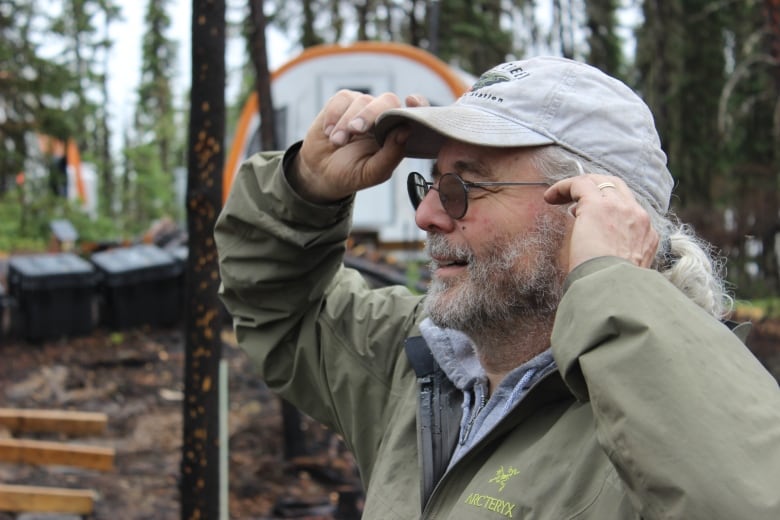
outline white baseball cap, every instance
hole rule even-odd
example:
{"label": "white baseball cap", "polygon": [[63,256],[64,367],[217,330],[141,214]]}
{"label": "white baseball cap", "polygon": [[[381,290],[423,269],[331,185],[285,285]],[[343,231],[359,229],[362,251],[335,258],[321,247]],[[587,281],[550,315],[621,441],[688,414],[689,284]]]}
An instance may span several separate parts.
{"label": "white baseball cap", "polygon": [[451,105],[392,109],[379,116],[375,130],[380,145],[392,129],[401,124],[410,124],[411,132],[406,144],[406,155],[410,157],[435,158],[445,139],[451,139],[475,145],[494,147],[523,147],[556,144],[602,167],[607,172],[623,179],[638,196],[643,197],[663,214],[668,210],[674,181],[666,165],[666,156],[662,149],[650,109],[634,91],[622,82],[589,65],[563,58],[550,56],[510,62],[499,65],[484,73],[470,89]]}

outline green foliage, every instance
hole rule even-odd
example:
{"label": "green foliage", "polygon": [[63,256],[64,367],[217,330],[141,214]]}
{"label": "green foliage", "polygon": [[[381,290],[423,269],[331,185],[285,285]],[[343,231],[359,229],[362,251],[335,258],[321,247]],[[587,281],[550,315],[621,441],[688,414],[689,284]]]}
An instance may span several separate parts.
{"label": "green foliage", "polygon": [[780,288],[776,240],[780,202],[778,179],[780,175],[780,120],[776,116],[780,102],[780,83],[775,58],[769,58],[773,43],[780,40],[780,31],[760,2],[712,2],[708,0],[672,0],[663,2],[644,2],[645,23],[638,33],[636,64],[639,75],[639,88],[653,110],[671,170],[678,182],[673,203],[678,214],[708,240],[729,253],[729,278],[745,296],[776,293]]}
{"label": "green foliage", "polygon": [[[67,89],[67,94],[57,98],[58,106],[63,109],[71,127],[70,133],[64,137],[74,138],[80,145],[82,157],[89,160],[110,155],[110,151],[105,148],[109,141],[101,134],[107,127],[102,121],[107,115],[101,106],[109,101],[97,93],[106,91],[103,87],[107,77],[105,69],[106,55],[113,43],[107,35],[107,27],[118,15],[119,11],[113,0],[62,0],[59,5],[60,10],[52,14],[42,13],[47,21],[46,39],[62,49],[52,61],[65,68],[70,73],[56,82]],[[43,133],[48,133],[47,129],[39,128]]]}
{"label": "green foliage", "polygon": [[[749,294],[780,292],[775,240],[780,204],[780,140],[778,50],[777,2],[747,1],[675,0],[632,2],[613,0],[554,0],[548,27],[536,18],[539,2],[532,0],[409,0],[400,2],[319,0],[271,1],[266,4],[269,21],[301,46],[369,39],[407,42],[433,51],[446,62],[476,74],[509,57],[551,53],[583,57],[609,73],[629,79],[652,108],[672,172],[678,180],[674,205],[680,216],[729,255],[731,279]],[[121,14],[114,0],[65,0],[43,3],[32,0],[0,0],[0,249],[45,248],[50,218],[70,217],[83,236],[102,240],[137,234],[160,216],[182,217],[174,199],[173,170],[185,158],[184,116],[176,113],[171,84],[178,62],[176,44],[166,36],[171,24],[168,0],[146,3],[138,102],[132,129],[127,129],[121,176],[115,174],[112,153],[109,148],[106,55],[112,44],[111,23]],[[100,178],[100,217],[90,220],[80,209],[48,196],[45,182],[35,190],[32,174],[23,191],[15,184],[15,175],[30,168],[36,133],[77,140],[83,158],[97,165]],[[629,4],[641,12],[642,22],[636,27],[636,56],[624,56],[617,13]],[[247,78],[239,102],[254,88],[254,79]],[[760,252],[748,254],[750,243],[760,242]]]}
{"label": "green foliage", "polygon": [[[645,24],[638,32],[637,65],[640,76],[639,88],[655,113],[657,126],[669,158],[670,169],[679,180],[678,197],[685,203],[710,204],[711,196],[706,176],[710,174],[718,155],[710,150],[704,161],[698,161],[701,150],[684,143],[698,134],[712,127],[717,111],[713,106],[723,82],[721,32],[717,27],[720,21],[717,16],[704,16],[694,27],[690,27],[690,18],[700,11],[703,0],[688,2],[675,1],[658,3],[646,3],[644,9]],[[721,72],[708,77],[701,74],[718,70],[717,58],[712,49],[720,49]],[[694,40],[690,39],[688,31],[695,31],[700,37]],[[695,77],[704,83],[695,86],[690,83]],[[691,103],[690,96],[698,96]],[[688,74],[694,70],[700,74]]]}
{"label": "green foliage", "polygon": [[123,214],[126,219],[124,223],[124,229],[131,233],[138,233],[147,227],[152,222],[164,216],[172,216],[176,220],[180,220],[182,216],[182,208],[178,207],[175,198],[172,181],[172,173],[163,167],[157,145],[152,143],[125,149],[126,160],[130,168],[128,174],[132,179],[123,195]]}
{"label": "green foliage", "polygon": [[62,119],[61,100],[65,94],[65,85],[72,83],[72,74],[68,69],[52,60],[40,56],[39,45],[34,39],[35,27],[41,16],[38,5],[31,0],[5,1],[0,0],[0,115],[0,191],[13,184],[13,176],[24,169],[24,162],[28,153],[26,141],[27,135],[32,131],[44,129],[51,132],[63,133],[68,130]]}
{"label": "green foliage", "polygon": [[39,222],[28,222],[23,217],[23,207],[19,199],[14,196],[21,195],[21,190],[17,188],[16,193],[9,191],[0,196],[0,251],[5,252],[30,251],[41,251],[45,250],[47,236],[40,233]]}
{"label": "green foliage", "polygon": [[118,240],[121,235],[116,221],[106,218],[91,218],[78,203],[56,196],[33,183],[23,188],[18,187],[3,194],[0,198],[0,251],[9,253],[24,252],[39,252],[47,249],[51,235],[50,223],[53,219],[64,219],[70,221],[78,232],[80,242],[103,242],[111,240]]}
{"label": "green foliage", "polygon": [[588,31],[587,37],[589,50],[588,59],[589,63],[616,77],[623,77],[625,72],[623,68],[623,41],[617,33],[618,24],[617,17],[618,0],[591,0],[586,3],[586,24]]}
{"label": "green foliage", "polygon": [[455,0],[441,3],[440,9],[441,27],[447,30],[439,30],[438,41],[439,56],[444,60],[454,64],[467,71],[477,75],[493,66],[506,60],[507,56],[513,52],[511,30],[503,27],[501,21],[505,14],[499,2],[488,0],[473,2],[469,0]]}
{"label": "green foliage", "polygon": [[105,28],[118,16],[118,10],[112,0],[67,0],[44,3],[28,0],[0,1],[0,114],[0,192],[13,185],[12,177],[26,168],[25,161],[39,152],[32,145],[36,134],[53,136],[63,141],[72,138],[78,141],[82,157],[89,159],[100,158],[102,173],[110,176],[110,160],[106,104],[106,89],[105,56],[112,43]]}
{"label": "green foliage", "polygon": [[118,346],[122,344],[127,339],[123,333],[114,331],[110,333],[109,338],[109,342],[114,346]]}
{"label": "green foliage", "polygon": [[170,0],[148,2],[145,17],[146,30],[142,40],[142,63],[140,84],[138,88],[138,102],[135,113],[135,139],[137,143],[157,142],[157,156],[163,168],[170,171],[176,164],[175,158],[177,131],[171,83],[175,72],[177,55],[177,45],[165,35],[170,28],[171,20],[167,12]]}
{"label": "green foliage", "polygon": [[750,317],[753,319],[776,319],[780,318],[780,298],[776,297],[757,298],[747,301],[743,301],[737,302],[735,309],[738,315]]}
{"label": "green foliage", "polygon": [[174,181],[174,168],[183,163],[184,134],[174,107],[172,83],[176,68],[177,44],[165,35],[172,25],[168,12],[170,0],[154,2],[148,2],[144,19],[146,27],[142,40],[142,56],[141,75],[133,131],[126,145],[125,154],[127,179],[122,197],[123,215],[132,217],[126,222],[127,230],[138,231],[138,223],[146,227],[154,220],[165,215],[180,219],[182,211],[175,206]]}

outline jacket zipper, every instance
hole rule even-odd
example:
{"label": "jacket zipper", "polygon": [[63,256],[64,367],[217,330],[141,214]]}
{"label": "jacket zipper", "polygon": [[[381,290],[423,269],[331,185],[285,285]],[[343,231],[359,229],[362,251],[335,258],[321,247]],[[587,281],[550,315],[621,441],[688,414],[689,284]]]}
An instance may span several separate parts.
{"label": "jacket zipper", "polygon": [[461,434],[460,443],[462,446],[468,440],[470,433],[475,422],[479,414],[484,408],[487,403],[487,393],[483,388],[480,392],[480,397],[478,405],[473,409],[470,417],[469,421]]}

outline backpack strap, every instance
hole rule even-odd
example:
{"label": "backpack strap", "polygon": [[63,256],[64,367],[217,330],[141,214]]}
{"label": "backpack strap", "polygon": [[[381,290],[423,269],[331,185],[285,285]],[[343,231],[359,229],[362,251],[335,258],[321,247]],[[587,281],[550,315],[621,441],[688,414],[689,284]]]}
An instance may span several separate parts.
{"label": "backpack strap", "polygon": [[418,379],[432,375],[437,366],[436,362],[426,342],[422,336],[416,336],[405,339],[405,351],[408,359]]}
{"label": "backpack strap", "polygon": [[446,471],[457,441],[460,427],[462,394],[449,380],[436,362],[426,342],[421,336],[408,338],[405,342],[405,349],[407,357],[418,379],[419,395],[417,422],[418,453],[421,476],[421,510],[423,510],[435,487]]}

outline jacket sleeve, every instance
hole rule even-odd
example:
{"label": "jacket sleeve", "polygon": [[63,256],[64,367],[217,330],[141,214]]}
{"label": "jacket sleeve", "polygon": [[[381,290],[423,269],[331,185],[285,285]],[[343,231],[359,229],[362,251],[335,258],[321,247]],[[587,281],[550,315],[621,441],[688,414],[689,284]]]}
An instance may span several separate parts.
{"label": "jacket sleeve", "polygon": [[238,342],[254,361],[269,387],[305,412],[342,434],[359,459],[362,454],[370,459],[390,412],[384,404],[392,401],[393,388],[399,378],[414,378],[402,352],[404,338],[416,328],[421,298],[402,287],[371,290],[360,274],[343,266],[345,244],[350,228],[352,199],[329,206],[311,204],[299,197],[289,185],[283,172],[282,154],[257,154],[241,167],[215,229],[221,276],[220,296],[232,316]]}
{"label": "jacket sleeve", "polygon": [[774,378],[766,371],[747,348],[726,327],[698,307],[654,270],[642,269],[615,258],[598,258],[578,267],[571,275],[556,318],[552,339],[553,351],[567,385],[581,401],[591,401],[599,441],[627,488],[630,499],[643,519],[729,519],[774,520],[780,518],[780,390]]}

